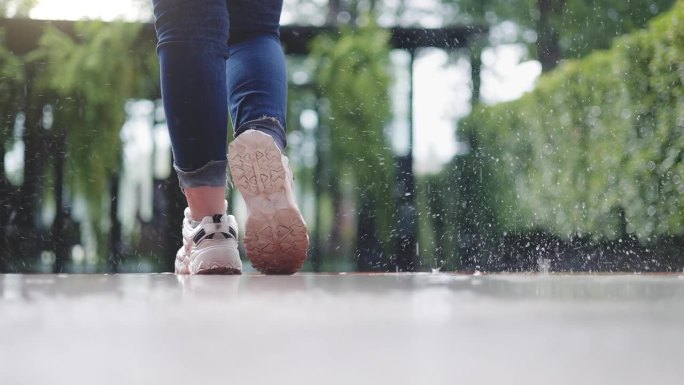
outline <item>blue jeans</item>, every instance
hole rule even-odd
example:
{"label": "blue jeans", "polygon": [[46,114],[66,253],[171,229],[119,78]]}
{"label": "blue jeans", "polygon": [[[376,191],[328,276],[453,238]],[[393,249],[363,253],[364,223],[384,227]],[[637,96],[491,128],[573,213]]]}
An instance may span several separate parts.
{"label": "blue jeans", "polygon": [[228,109],[232,118],[236,136],[249,129],[256,129],[270,134],[281,149],[286,146],[285,121],[287,86],[284,54],[279,42],[279,22],[283,0],[152,0],[158,41],[157,49],[161,72],[161,91],[174,157],[174,165],[179,177],[181,187],[222,186],[226,185]]}

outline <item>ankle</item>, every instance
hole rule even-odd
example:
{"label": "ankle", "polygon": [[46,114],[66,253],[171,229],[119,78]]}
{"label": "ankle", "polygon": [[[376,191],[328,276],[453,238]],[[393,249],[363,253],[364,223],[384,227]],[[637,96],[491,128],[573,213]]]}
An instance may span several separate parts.
{"label": "ankle", "polygon": [[200,187],[185,188],[185,194],[188,205],[192,214],[192,219],[196,221],[201,221],[203,217],[219,214],[225,214],[227,210],[227,203],[225,199],[226,192],[226,188],[222,186],[217,187],[209,186],[200,186]]}

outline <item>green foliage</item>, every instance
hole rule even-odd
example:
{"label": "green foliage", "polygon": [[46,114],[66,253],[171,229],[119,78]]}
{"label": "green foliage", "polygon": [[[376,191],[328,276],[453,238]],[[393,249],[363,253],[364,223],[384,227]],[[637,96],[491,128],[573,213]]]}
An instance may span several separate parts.
{"label": "green foliage", "polygon": [[9,51],[3,44],[5,39],[4,34],[0,30],[0,125],[0,145],[4,145],[5,141],[11,133],[13,125],[13,118],[15,114],[14,105],[18,87],[22,84],[25,75],[24,73],[22,60]]}
{"label": "green foliage", "polygon": [[93,217],[98,218],[102,203],[102,198],[107,196],[109,178],[119,168],[121,147],[120,130],[125,120],[124,102],[137,94],[150,77],[145,59],[136,58],[132,54],[140,31],[141,25],[121,23],[81,22],[76,25],[77,40],[54,28],[48,28],[41,38],[38,48],[30,54],[28,60],[36,68],[37,86],[40,92],[53,97],[48,102],[54,105],[54,119],[56,128],[66,132],[67,142],[67,173],[73,192],[85,196],[90,204]]}
{"label": "green foliage", "polygon": [[385,197],[392,189],[394,175],[393,158],[383,129],[390,118],[389,94],[390,76],[388,33],[371,24],[362,28],[344,29],[338,36],[321,36],[312,43],[312,58],[316,63],[316,81],[321,95],[328,101],[329,109],[326,124],[330,129],[331,174],[341,178],[347,175],[353,176],[359,200],[375,200],[381,229],[389,233],[392,211],[392,202]]}
{"label": "green foliage", "polygon": [[[565,58],[577,58],[585,56],[595,50],[608,48],[616,37],[644,27],[653,16],[670,8],[677,1],[673,0],[565,0],[562,13],[553,17],[551,24],[559,33],[560,44]],[[486,23],[493,26],[505,20],[512,21],[524,29],[537,30],[539,17],[538,0],[442,0],[443,3],[451,5],[453,11],[449,16],[454,22],[467,23]]]}
{"label": "green foliage", "polygon": [[[20,58],[15,55],[6,48],[4,44],[0,44],[0,77],[3,81],[0,85],[6,85],[6,82],[17,83],[23,81],[24,77],[23,64]],[[0,43],[4,43],[5,37],[1,30],[0,33]]]}
{"label": "green foliage", "polygon": [[568,57],[581,57],[597,49],[604,49],[609,47],[615,37],[643,28],[647,25],[648,21],[656,15],[668,10],[676,0],[633,0],[629,1],[619,0],[584,0],[582,1],[566,1],[566,10],[556,23],[560,25],[559,30],[563,31],[560,43]]}
{"label": "green foliage", "polygon": [[634,233],[643,239],[653,236],[684,234],[684,65],[684,3],[679,3],[672,11],[658,18],[647,29],[620,38],[611,50],[592,54],[580,61],[569,61],[542,78],[535,90],[516,101],[489,107],[480,106],[461,124],[462,135],[476,139],[478,158],[476,162],[483,170],[492,195],[487,202],[493,209],[495,222],[506,232],[540,227],[565,237],[579,232],[601,238],[617,238],[625,232]]}
{"label": "green foliage", "polygon": [[31,9],[37,4],[37,0],[0,0],[0,17],[6,17],[10,16],[12,17],[19,16],[26,17]]}
{"label": "green foliage", "polygon": [[506,0],[442,0],[442,3],[452,6],[451,11],[447,17],[452,19],[454,23],[471,24],[495,24],[504,20],[508,20],[513,21],[524,27],[534,28],[535,17],[534,12],[538,0],[518,0],[514,1]]}

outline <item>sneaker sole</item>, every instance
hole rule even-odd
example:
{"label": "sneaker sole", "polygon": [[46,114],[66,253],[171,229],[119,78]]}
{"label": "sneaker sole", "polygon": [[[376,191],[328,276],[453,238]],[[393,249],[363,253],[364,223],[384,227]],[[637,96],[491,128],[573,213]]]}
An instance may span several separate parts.
{"label": "sneaker sole", "polygon": [[[237,268],[233,266],[226,265],[220,264],[213,264],[210,266],[204,266],[201,264],[193,274],[200,275],[238,275],[242,274],[241,268]],[[191,275],[190,268],[181,264],[176,264],[175,269],[175,274],[180,275]]]}
{"label": "sneaker sole", "polygon": [[241,274],[241,269],[242,265],[236,248],[233,252],[222,247],[210,247],[196,252],[199,254],[194,257],[194,261],[190,261],[187,257],[182,258],[177,255],[175,266],[175,274],[205,275],[236,275]]}
{"label": "sneaker sole", "polygon": [[223,267],[215,266],[217,267],[212,267],[205,269],[200,269],[194,274],[199,275],[241,275],[241,270],[233,268],[227,267]]}
{"label": "sneaker sole", "polygon": [[233,181],[245,200],[249,211],[245,232],[245,244],[247,256],[257,270],[265,274],[292,274],[300,269],[306,257],[309,242],[306,225],[297,206],[288,200],[286,189],[290,188],[280,151],[269,135],[256,131],[246,131],[229,145],[229,165]]}

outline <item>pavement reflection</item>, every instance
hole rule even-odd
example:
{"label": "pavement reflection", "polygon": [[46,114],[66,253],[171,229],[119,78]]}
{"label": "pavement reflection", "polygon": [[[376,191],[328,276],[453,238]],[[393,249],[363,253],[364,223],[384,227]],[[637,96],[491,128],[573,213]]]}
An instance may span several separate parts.
{"label": "pavement reflection", "polygon": [[73,384],[169,384],[242,382],[246,383],[311,384],[451,384],[461,382],[471,384],[523,383],[528,384],[609,384],[678,383],[684,376],[681,360],[684,355],[684,275],[492,275],[469,276],[446,274],[299,274],[291,277],[254,275],[230,276],[177,276],[169,274],[133,275],[0,275],[0,384],[68,383]]}

